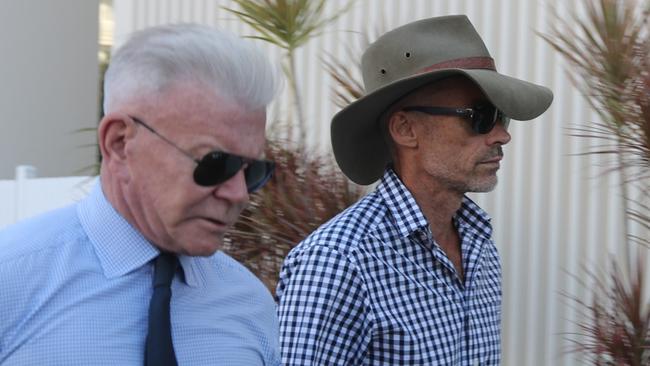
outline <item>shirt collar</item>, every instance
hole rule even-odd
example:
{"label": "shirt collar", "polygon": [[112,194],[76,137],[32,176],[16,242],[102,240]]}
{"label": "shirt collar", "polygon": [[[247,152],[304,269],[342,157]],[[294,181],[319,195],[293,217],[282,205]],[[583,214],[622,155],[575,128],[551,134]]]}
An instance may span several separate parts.
{"label": "shirt collar", "polygon": [[[212,264],[212,257],[199,257],[187,256],[181,255],[178,259],[183,270],[184,278],[186,284],[192,287],[196,287],[203,286],[207,280],[205,275]],[[218,255],[218,252],[212,256]]]}
{"label": "shirt collar", "polygon": [[79,218],[94,248],[104,272],[107,278],[113,278],[122,276],[142,266],[157,256],[159,251],[153,246],[113,208],[104,195],[99,180],[94,186],[88,197],[81,201],[78,207]]}
{"label": "shirt collar", "polygon": [[[429,224],[412,194],[402,182],[393,169],[389,167],[386,170],[380,184],[378,185],[377,190],[380,195],[384,200],[389,210],[402,237],[406,237],[419,230],[428,230]],[[462,227],[474,231],[479,235],[485,238],[490,238],[492,233],[491,220],[487,213],[483,210],[469,198],[465,196],[462,201],[460,209],[455,213],[454,220]]]}
{"label": "shirt collar", "polygon": [[490,239],[492,235],[491,217],[475,203],[469,197],[465,196],[462,201],[460,209],[455,214],[454,219],[459,227],[467,229],[474,232],[485,239]]}
{"label": "shirt collar", "polygon": [[377,189],[378,193],[383,199],[389,211],[394,219],[401,236],[406,237],[414,232],[428,227],[428,223],[416,201],[410,192],[402,182],[392,168],[387,168]]}
{"label": "shirt collar", "polygon": [[[104,195],[99,179],[87,197],[78,204],[78,215],[82,225],[90,240],[98,257],[104,273],[107,278],[113,278],[120,277],[133,271],[148,263],[161,252],[153,245],[136,229],[118,213]],[[179,261],[183,270],[185,282],[193,288],[204,282],[202,276],[202,270],[209,258],[204,258],[184,256],[179,256]]]}

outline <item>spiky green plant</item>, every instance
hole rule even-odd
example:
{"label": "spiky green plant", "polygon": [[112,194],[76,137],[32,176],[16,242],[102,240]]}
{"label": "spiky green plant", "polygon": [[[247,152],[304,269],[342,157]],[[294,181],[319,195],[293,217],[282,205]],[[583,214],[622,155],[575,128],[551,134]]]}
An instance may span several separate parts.
{"label": "spiky green plant", "polygon": [[[351,2],[329,17],[324,15],[325,0],[233,0],[241,10],[226,9],[256,30],[260,34],[250,37],[263,40],[279,47],[286,51],[285,73],[289,81],[296,113],[300,119],[300,123],[289,127],[290,136],[293,127],[299,129],[299,144],[275,141],[270,143],[266,152],[267,158],[274,160],[277,166],[275,175],[264,189],[252,196],[250,205],[242,214],[234,230],[227,235],[224,250],[249,268],[274,292],[282,262],[292,248],[323,223],[356,201],[363,192],[362,188],[351,183],[340,171],[330,155],[317,155],[305,145],[306,127],[302,118],[302,104],[295,71],[295,50],[320,33],[325,25],[333,21],[351,6]],[[339,88],[359,91],[346,101],[351,102],[361,95],[359,84],[353,84],[352,72],[330,57],[331,62],[341,66],[335,71],[331,69]]]}
{"label": "spiky green plant", "polygon": [[[556,14],[556,24],[550,36],[543,36],[568,62],[571,67],[570,77],[600,117],[601,121],[572,129],[571,134],[578,137],[596,139],[602,143],[584,154],[603,154],[616,156],[616,164],[608,170],[620,173],[620,186],[623,198],[623,209],[621,216],[625,223],[625,236],[627,240],[622,248],[624,263],[621,269],[615,259],[607,276],[600,276],[593,272],[587,273],[597,287],[590,287],[593,297],[591,302],[577,301],[586,319],[579,324],[580,334],[573,340],[577,346],[572,350],[582,353],[593,365],[650,365],[650,305],[645,288],[647,254],[642,246],[635,266],[632,260],[632,244],[639,243],[648,245],[648,237],[631,235],[631,226],[635,222],[650,232],[650,208],[642,202],[650,197],[650,100],[650,24],[648,19],[650,2],[631,0],[583,0],[587,16],[583,18],[575,12],[566,20]],[[640,191],[641,201],[631,199],[630,191]]]}
{"label": "spiky green plant", "polygon": [[299,144],[305,143],[306,139],[307,127],[304,115],[301,95],[298,85],[295,60],[295,51],[322,32],[324,27],[337,19],[352,6],[352,2],[348,2],[343,8],[334,12],[329,15],[325,15],[326,0],[233,0],[240,10],[225,7],[223,9],[233,14],[255,30],[258,34],[249,37],[262,40],[281,48],[285,51],[286,61],[283,67],[290,89],[298,121],[297,125],[299,140]]}

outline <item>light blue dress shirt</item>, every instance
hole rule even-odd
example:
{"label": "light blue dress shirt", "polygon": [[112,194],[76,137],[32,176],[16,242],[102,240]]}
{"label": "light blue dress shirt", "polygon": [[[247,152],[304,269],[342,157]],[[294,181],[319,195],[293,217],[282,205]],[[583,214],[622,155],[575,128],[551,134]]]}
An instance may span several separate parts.
{"label": "light blue dress shirt", "polygon": [[[0,365],[143,365],[149,303],[152,292],[153,259],[159,251],[117,213],[105,197],[98,182],[89,196],[77,204],[50,212],[0,231]],[[172,283],[171,317],[173,342],[179,365],[279,365],[278,327],[274,302],[269,292],[256,277],[236,261],[220,252],[210,257],[180,257],[181,266]]]}

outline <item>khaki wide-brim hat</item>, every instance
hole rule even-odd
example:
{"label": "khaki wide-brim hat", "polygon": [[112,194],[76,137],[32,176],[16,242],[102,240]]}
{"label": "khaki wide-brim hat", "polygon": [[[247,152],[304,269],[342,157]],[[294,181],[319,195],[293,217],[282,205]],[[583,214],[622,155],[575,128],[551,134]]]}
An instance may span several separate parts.
{"label": "khaki wide-brim hat", "polygon": [[414,22],[395,29],[385,34],[369,46],[362,56],[362,71],[366,94],[337,113],[332,119],[331,134],[333,149],[338,165],[351,180],[359,184],[371,184],[381,177],[390,158],[388,148],[383,138],[379,124],[380,115],[402,97],[420,87],[440,79],[455,75],[463,75],[476,83],[490,102],[509,118],[516,120],[531,120],[543,113],[551,104],[554,95],[548,88],[500,74],[496,71],[493,60],[479,35],[465,15],[430,18]]}

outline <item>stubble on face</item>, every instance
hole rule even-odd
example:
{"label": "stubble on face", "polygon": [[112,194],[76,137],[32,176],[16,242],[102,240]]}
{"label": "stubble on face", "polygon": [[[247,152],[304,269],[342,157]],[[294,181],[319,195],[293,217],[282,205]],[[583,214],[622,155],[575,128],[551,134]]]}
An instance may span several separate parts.
{"label": "stubble on face", "polygon": [[478,162],[471,171],[465,172],[460,172],[457,167],[451,164],[437,164],[435,167],[428,169],[427,174],[439,183],[435,186],[442,187],[446,190],[462,195],[468,192],[490,192],[495,188],[498,182],[497,174],[498,166],[494,167],[482,166]]}
{"label": "stubble on face", "polygon": [[[425,176],[422,180],[429,180],[432,189],[449,191],[457,195],[462,195],[468,192],[488,192],[494,190],[498,181],[497,174],[503,154],[502,143],[487,143],[488,135],[478,135],[472,131],[470,122],[455,116],[432,116],[419,114],[410,117],[417,119],[422,135],[419,157],[422,172]],[[485,97],[475,84],[462,77],[454,77],[424,88],[409,103],[417,103],[421,105],[449,107],[471,107],[478,102],[485,100]]]}
{"label": "stubble on face", "polygon": [[[479,163],[475,164],[478,170],[477,174],[470,176],[464,189],[468,192],[490,192],[496,187],[498,180],[497,172],[501,165],[497,162],[491,162],[496,158],[503,158],[503,150],[500,145],[489,151],[479,158]],[[481,171],[486,171],[482,175]]]}

